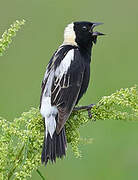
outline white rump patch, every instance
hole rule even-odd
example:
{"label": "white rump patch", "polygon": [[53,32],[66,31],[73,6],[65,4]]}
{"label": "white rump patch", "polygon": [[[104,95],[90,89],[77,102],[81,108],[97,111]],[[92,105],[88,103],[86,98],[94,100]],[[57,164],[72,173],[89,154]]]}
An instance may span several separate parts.
{"label": "white rump patch", "polygon": [[56,127],[56,122],[55,118],[58,112],[58,110],[56,106],[51,106],[51,97],[49,97],[43,96],[42,101],[40,112],[45,119],[46,136],[47,138],[48,131],[51,137],[51,139],[55,131]]}
{"label": "white rump patch", "polygon": [[47,138],[48,131],[51,137],[51,139],[55,131],[56,127],[56,122],[55,118],[58,112],[57,107],[55,106],[51,106],[51,91],[52,83],[54,76],[54,71],[52,68],[51,71],[48,73],[46,72],[45,78],[48,77],[47,81],[43,94],[42,99],[40,112],[45,119],[46,136]]}
{"label": "white rump patch", "polygon": [[76,39],[76,35],[74,29],[74,23],[70,23],[72,24],[67,24],[69,25],[65,28],[64,33],[64,38],[63,45],[73,45],[77,46],[77,44],[75,40]]}

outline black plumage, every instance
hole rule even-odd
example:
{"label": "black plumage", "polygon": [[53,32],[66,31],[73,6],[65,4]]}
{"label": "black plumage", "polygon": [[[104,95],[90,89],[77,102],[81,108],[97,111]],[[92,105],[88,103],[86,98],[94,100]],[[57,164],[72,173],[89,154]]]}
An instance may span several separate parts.
{"label": "black plumage", "polygon": [[91,48],[92,50],[93,43],[96,43],[97,37],[99,35],[104,35],[98,32],[93,32],[93,28],[100,23],[80,22],[76,22],[67,26],[64,33],[64,42],[54,54],[49,63],[47,67],[43,82],[42,83],[42,89],[40,103],[40,111],[42,115],[45,119],[45,135],[43,148],[42,155],[42,163],[48,164],[47,163],[49,159],[52,163],[56,161],[56,157],[61,158],[66,154],[66,149],[67,145],[65,133],[65,128],[64,126],[70,115],[73,109],[83,95],[86,91],[88,87],[90,76]]}

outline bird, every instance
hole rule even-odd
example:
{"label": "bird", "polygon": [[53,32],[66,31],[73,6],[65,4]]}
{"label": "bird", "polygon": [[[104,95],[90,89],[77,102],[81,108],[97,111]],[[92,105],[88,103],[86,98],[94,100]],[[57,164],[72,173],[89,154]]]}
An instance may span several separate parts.
{"label": "bird", "polygon": [[44,141],[42,151],[41,160],[42,164],[48,165],[46,164],[49,162],[55,163],[57,158],[62,158],[66,155],[67,143],[65,129],[65,123],[69,118],[73,110],[79,101],[86,91],[88,87],[90,76],[90,67],[92,51],[93,44],[96,44],[98,36],[104,35],[103,33],[93,30],[97,26],[104,23],[97,23],[85,21],[76,21],[78,22],[73,22],[67,25],[64,31],[64,38],[63,42],[55,52],[47,65],[45,74],[43,79],[41,88],[40,105],[40,112],[44,120],[45,130],[44,137]]}

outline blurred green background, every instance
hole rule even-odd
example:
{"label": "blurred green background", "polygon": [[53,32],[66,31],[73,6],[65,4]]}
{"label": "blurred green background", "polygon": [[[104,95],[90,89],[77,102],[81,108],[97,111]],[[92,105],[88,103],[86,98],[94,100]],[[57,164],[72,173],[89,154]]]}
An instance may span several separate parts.
{"label": "blurred green background", "polygon": [[[84,20],[98,22],[104,22],[104,24],[96,29],[107,34],[107,36],[99,38],[97,43],[93,50],[93,56],[91,66],[91,81],[87,92],[79,104],[85,105],[91,103],[96,103],[102,96],[109,95],[122,87],[130,87],[138,83],[138,1],[134,0],[106,0],[102,1],[94,0],[77,1],[72,0],[68,1],[44,0],[0,0],[0,35],[4,30],[8,28],[11,23],[17,19],[26,19],[26,24],[14,39],[13,43],[3,57],[0,57],[0,115],[10,120],[19,116],[22,112],[27,111],[32,107],[36,107],[39,105],[40,87],[46,66],[53,53],[63,41],[63,32],[66,25],[73,21]],[[138,180],[138,122],[125,122],[108,120],[110,121],[99,121],[90,123],[81,129],[81,133],[82,137],[92,137],[94,140],[93,144],[81,146],[83,158],[77,160],[73,155],[70,147],[68,147],[67,156],[64,160],[58,160],[56,164],[49,164],[45,169],[44,165],[40,168],[47,180],[85,180]],[[41,179],[35,171],[31,179],[36,180]]]}

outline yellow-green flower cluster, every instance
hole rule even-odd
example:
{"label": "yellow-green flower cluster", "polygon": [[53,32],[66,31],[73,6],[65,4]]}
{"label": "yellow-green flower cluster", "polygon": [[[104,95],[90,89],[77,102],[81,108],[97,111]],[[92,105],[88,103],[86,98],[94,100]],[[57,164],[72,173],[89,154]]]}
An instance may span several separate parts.
{"label": "yellow-green flower cluster", "polygon": [[136,86],[135,87],[122,89],[123,88],[109,96],[106,96],[101,99],[92,110],[93,115],[93,119],[99,119],[103,120],[107,119],[120,120],[138,120],[138,92]]}
{"label": "yellow-green flower cluster", "polygon": [[[44,133],[44,123],[38,108],[33,108],[28,112],[23,113],[20,118],[17,118],[10,122],[0,117],[0,175],[1,179],[6,180],[12,178],[16,180],[21,179],[27,179],[27,177],[31,177],[32,171],[36,170],[41,164],[41,153],[43,141]],[[110,96],[106,96],[101,99],[91,110],[92,114],[92,119],[88,119],[88,114],[86,110],[81,111],[73,112],[66,124],[66,128],[67,142],[71,144],[73,152],[77,157],[81,155],[78,149],[78,146],[81,140],[79,130],[80,127],[83,126],[90,121],[95,120],[138,120],[138,92],[135,86],[131,88],[122,89],[114,93]]]}
{"label": "yellow-green flower cluster", "polygon": [[9,46],[9,45],[12,41],[12,39],[16,34],[17,30],[18,32],[19,30],[20,29],[23,24],[24,26],[25,20],[21,20],[21,21],[16,20],[11,26],[9,29],[4,32],[1,39],[0,40],[0,56],[2,56],[4,52]]}

